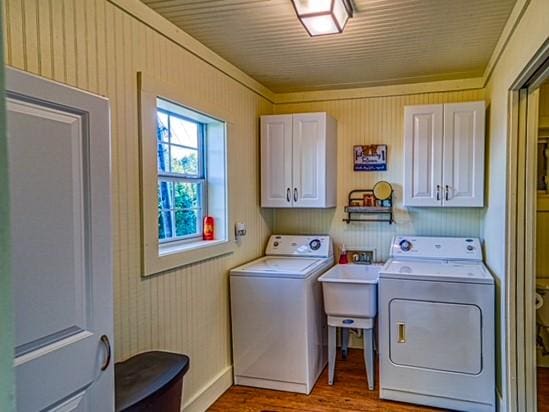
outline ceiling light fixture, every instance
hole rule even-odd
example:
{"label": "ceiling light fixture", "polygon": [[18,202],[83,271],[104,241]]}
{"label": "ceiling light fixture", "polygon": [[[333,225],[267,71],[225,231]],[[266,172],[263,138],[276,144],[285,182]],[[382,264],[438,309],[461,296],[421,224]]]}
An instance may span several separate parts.
{"label": "ceiling light fixture", "polygon": [[353,14],[353,9],[352,0],[292,0],[296,13],[298,17],[310,36],[316,36],[341,33],[343,30],[348,20]]}

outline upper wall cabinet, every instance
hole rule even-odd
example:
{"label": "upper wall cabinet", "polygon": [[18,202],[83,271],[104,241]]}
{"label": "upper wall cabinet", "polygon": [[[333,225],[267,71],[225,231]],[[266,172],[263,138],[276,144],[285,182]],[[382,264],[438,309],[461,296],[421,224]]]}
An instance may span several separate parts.
{"label": "upper wall cabinet", "polygon": [[307,113],[303,114],[261,116],[261,206],[276,208],[328,208],[336,206],[337,151],[337,128],[336,121],[326,113]]}
{"label": "upper wall cabinet", "polygon": [[412,106],[405,106],[405,118],[404,187],[404,206],[443,207],[484,207],[484,161],[485,139],[485,103],[481,101],[462,103]]}

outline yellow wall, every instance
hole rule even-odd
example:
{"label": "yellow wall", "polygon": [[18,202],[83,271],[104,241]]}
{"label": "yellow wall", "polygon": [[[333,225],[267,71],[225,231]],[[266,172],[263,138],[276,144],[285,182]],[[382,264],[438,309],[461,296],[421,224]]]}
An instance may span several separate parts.
{"label": "yellow wall", "polygon": [[527,63],[547,39],[547,29],[549,25],[549,2],[545,0],[532,0],[528,6],[490,76],[486,90],[486,97],[488,101],[488,166],[487,208],[483,217],[483,232],[486,244],[485,259],[496,278],[497,335],[498,387],[505,403],[511,381],[506,374],[506,335],[505,331],[506,321],[506,253],[505,236],[507,184],[506,177],[507,167],[508,113],[509,89]]}
{"label": "yellow wall", "polygon": [[[9,65],[109,97],[112,109],[112,188],[114,256],[115,347],[116,359],[121,360],[139,352],[151,349],[164,349],[188,354],[191,359],[191,368],[185,380],[185,401],[191,400],[218,377],[223,376],[222,383],[230,382],[231,353],[228,292],[228,268],[261,255],[270,229],[271,212],[259,210],[258,149],[258,115],[272,111],[272,105],[264,99],[106,0],[67,0],[63,1],[7,0],[5,4],[6,26],[6,60]],[[176,83],[188,91],[187,100],[195,101],[197,106],[214,109],[231,122],[233,132],[228,138],[230,155],[229,159],[231,222],[240,221],[248,223],[248,235],[234,254],[214,259],[146,279],[140,277],[140,231],[137,78],[137,71],[143,71],[165,82]]]}
{"label": "yellow wall", "polygon": [[[388,256],[388,250],[392,236],[396,234],[410,234],[464,236],[481,236],[481,209],[475,208],[446,209],[440,208],[424,208],[406,209],[402,207],[403,157],[403,129],[404,105],[413,105],[480,100],[484,99],[484,90],[478,89],[458,92],[444,92],[351,99],[347,99],[276,105],[275,109],[276,113],[326,111],[336,118],[338,123],[338,170],[331,173],[337,173],[338,195],[337,208],[325,210],[302,210],[280,209],[275,211],[275,223],[273,231],[277,233],[329,233],[338,244],[345,243],[347,247],[357,246],[376,249],[378,258],[385,260]],[[348,225],[341,220],[346,216],[342,208],[346,205],[348,192],[353,189],[370,188],[379,180],[386,180],[393,186],[396,211],[394,218],[397,224],[390,225],[386,223],[352,223]],[[354,172],[352,152],[354,144],[382,144],[388,144],[388,172]]]}
{"label": "yellow wall", "polygon": [[[538,206],[536,228],[536,277],[540,277],[549,278],[549,248],[549,210],[547,206],[549,206],[549,197],[546,193],[538,197],[542,199],[542,202],[538,202]],[[540,88],[539,99],[539,115],[540,123],[542,118],[549,118],[549,82]]]}

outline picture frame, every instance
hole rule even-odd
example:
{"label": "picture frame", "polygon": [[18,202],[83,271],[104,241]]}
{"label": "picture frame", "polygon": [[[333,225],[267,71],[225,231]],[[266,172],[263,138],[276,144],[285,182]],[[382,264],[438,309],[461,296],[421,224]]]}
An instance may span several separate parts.
{"label": "picture frame", "polygon": [[387,171],[387,154],[388,149],[386,144],[374,144],[370,145],[353,145],[353,171]]}

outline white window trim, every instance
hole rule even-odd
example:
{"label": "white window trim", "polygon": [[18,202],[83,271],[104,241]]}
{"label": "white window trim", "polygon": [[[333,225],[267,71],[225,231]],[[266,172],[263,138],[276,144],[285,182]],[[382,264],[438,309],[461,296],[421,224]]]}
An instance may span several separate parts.
{"label": "white window trim", "polygon": [[[229,192],[227,127],[224,131],[224,163],[222,172],[224,176],[224,186],[217,185],[218,193],[207,198],[217,198],[215,206],[208,205],[208,213],[215,218],[216,239],[212,241],[205,241],[201,239],[165,243],[159,244],[158,235],[158,219],[157,188],[158,180],[156,146],[156,120],[157,98],[168,100],[194,110],[199,113],[208,113],[208,110],[201,110],[200,105],[188,100],[176,85],[169,84],[142,73],[138,73],[138,81],[140,116],[141,192],[141,231],[142,253],[142,276],[148,276],[233,252],[235,248],[234,236],[229,229]],[[208,182],[208,191],[216,186]],[[210,117],[221,119],[216,114],[212,113]]]}

